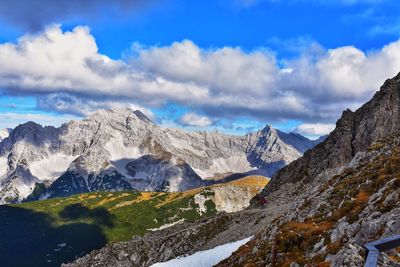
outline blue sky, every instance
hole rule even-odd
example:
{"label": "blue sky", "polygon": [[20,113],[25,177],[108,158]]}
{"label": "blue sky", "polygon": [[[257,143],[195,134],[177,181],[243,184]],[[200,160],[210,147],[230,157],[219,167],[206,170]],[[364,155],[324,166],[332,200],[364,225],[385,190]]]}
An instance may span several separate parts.
{"label": "blue sky", "polygon": [[400,2],[393,0],[220,0],[208,1],[162,0],[144,1],[130,0],[104,1],[87,0],[84,5],[78,0],[16,1],[0,1],[0,127],[14,127],[28,119],[44,124],[58,125],[71,119],[78,119],[99,108],[128,106],[141,109],[154,120],[166,126],[181,127],[193,130],[217,130],[234,134],[241,134],[259,129],[268,123],[284,131],[295,131],[314,138],[330,131],[344,108],[355,109],[371,97],[383,81],[400,71],[400,60],[397,55],[400,51]]}

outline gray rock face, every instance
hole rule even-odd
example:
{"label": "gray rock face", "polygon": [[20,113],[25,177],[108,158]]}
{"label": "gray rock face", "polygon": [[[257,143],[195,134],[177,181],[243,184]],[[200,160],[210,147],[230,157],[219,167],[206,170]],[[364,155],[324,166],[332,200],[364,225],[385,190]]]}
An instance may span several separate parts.
{"label": "gray rock face", "polygon": [[181,191],[210,184],[216,180],[228,177],[228,180],[248,174],[262,174],[270,176],[278,169],[301,156],[302,152],[313,146],[314,142],[298,135],[282,133],[268,126],[260,131],[243,136],[232,136],[214,132],[186,132],[182,130],[163,128],[155,124],[141,112],[128,109],[118,109],[114,110],[100,110],[82,121],[72,121],[58,128],[46,127],[30,122],[18,126],[0,144],[0,204],[19,202],[29,196],[38,184],[42,184],[49,188],[37,198],[46,198],[102,190]]}
{"label": "gray rock face", "polygon": [[349,163],[358,152],[364,151],[375,142],[400,130],[400,74],[392,79],[388,79],[374,97],[355,112],[348,110],[344,111],[341,118],[337,121],[335,130],[321,143],[311,150],[307,151],[304,156],[293,162],[285,168],[277,172],[264,192],[265,195],[277,190],[283,185],[297,182],[308,183],[315,180],[322,172],[339,168]]}

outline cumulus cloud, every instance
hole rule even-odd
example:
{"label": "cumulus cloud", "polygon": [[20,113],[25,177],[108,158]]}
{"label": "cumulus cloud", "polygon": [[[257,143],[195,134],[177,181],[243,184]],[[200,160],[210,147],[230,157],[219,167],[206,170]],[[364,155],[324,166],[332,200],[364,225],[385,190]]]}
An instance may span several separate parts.
{"label": "cumulus cloud", "polygon": [[207,117],[198,115],[199,114],[191,113],[187,113],[181,117],[180,122],[184,125],[189,126],[202,127],[206,127],[212,125],[212,121]]}
{"label": "cumulus cloud", "polygon": [[[308,123],[330,123],[338,117],[344,108],[355,108],[372,96],[386,78],[393,76],[400,71],[400,40],[391,43],[378,50],[365,52],[351,46],[326,49],[320,47],[314,52],[309,51],[296,58],[287,60],[277,58],[268,49],[258,49],[251,51],[245,51],[238,47],[228,47],[205,49],[188,40],[174,43],[168,46],[143,47],[137,44],[133,46],[131,55],[119,60],[114,60],[100,53],[95,40],[87,27],[77,27],[71,31],[63,32],[59,26],[53,26],[38,34],[22,36],[16,43],[0,44],[0,89],[6,94],[36,95],[39,109],[82,115],[99,108],[133,104],[143,110],[160,107],[169,103],[176,103],[198,112],[214,120],[222,118],[232,119],[241,116],[268,122],[291,119],[298,119]],[[200,120],[203,125],[212,121]]]}
{"label": "cumulus cloud", "polygon": [[63,113],[72,114],[79,116],[85,116],[99,109],[103,109],[120,108],[128,107],[133,110],[138,110],[142,111],[145,115],[151,119],[154,119],[155,117],[154,113],[149,109],[140,105],[135,104],[131,103],[127,103],[123,101],[119,102],[97,100],[97,101],[86,99],[80,98],[72,95],[61,93],[48,94],[50,95],[41,96],[37,98],[37,107],[42,110],[47,111],[55,111],[59,113]]}
{"label": "cumulus cloud", "polygon": [[318,123],[312,124],[306,123],[300,125],[295,128],[294,132],[296,132],[303,135],[312,136],[320,136],[328,134],[335,128],[335,124],[328,124]]}
{"label": "cumulus cloud", "polygon": [[92,18],[101,16],[104,9],[108,11],[108,16],[112,15],[113,11],[120,16],[121,12],[126,13],[135,12],[152,3],[156,2],[156,0],[115,0],[111,1],[105,0],[56,0],[42,0],[38,1],[26,0],[11,1],[5,0],[0,0],[0,17],[3,21],[31,30],[38,30],[48,23],[59,22],[64,22],[64,20],[73,19],[79,16],[81,18]]}
{"label": "cumulus cloud", "polygon": [[156,74],[144,73],[133,69],[122,61],[113,60],[106,56],[98,53],[98,49],[94,38],[87,27],[76,27],[73,31],[63,32],[59,26],[51,26],[42,33],[37,35],[25,35],[15,44],[8,43],[0,45],[0,83],[7,93],[22,93],[42,94],[58,92],[101,98],[108,97],[113,99],[124,98],[139,99],[153,104],[162,102],[168,99],[175,101],[182,101],[192,98],[198,99],[207,95],[207,89],[190,83],[175,83]]}
{"label": "cumulus cloud", "polygon": [[400,41],[393,42],[379,50],[366,53],[352,46],[341,47],[334,49],[324,50],[319,47],[316,53],[306,53],[298,58],[284,61],[284,68],[278,66],[276,58],[268,51],[262,50],[246,52],[239,48],[226,47],[212,50],[202,49],[192,42],[187,40],[182,42],[177,42],[165,47],[135,48],[136,57],[131,64],[143,68],[146,72],[155,73],[174,81],[187,83],[194,82],[198,85],[209,87],[208,97],[193,102],[200,105],[210,114],[214,115],[221,114],[248,115],[266,119],[276,116],[283,118],[296,118],[310,120],[331,120],[339,115],[341,110],[347,107],[353,108],[368,99],[379,87],[385,79],[394,75],[400,70],[400,61],[397,55],[400,50]]}

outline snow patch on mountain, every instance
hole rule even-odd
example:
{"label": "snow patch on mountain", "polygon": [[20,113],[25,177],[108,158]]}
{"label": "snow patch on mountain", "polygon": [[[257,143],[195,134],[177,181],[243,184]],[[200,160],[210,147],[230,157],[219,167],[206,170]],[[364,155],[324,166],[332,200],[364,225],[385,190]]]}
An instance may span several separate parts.
{"label": "snow patch on mountain", "polygon": [[138,158],[142,156],[142,155],[137,147],[130,146],[125,146],[124,142],[123,137],[120,133],[116,132],[112,138],[105,144],[105,149],[110,153],[110,157],[109,162],[118,172],[128,178],[135,178],[129,174],[126,168],[127,164]]}
{"label": "snow patch on mountain", "polygon": [[4,174],[5,176],[8,170],[7,157],[8,156],[3,156],[1,157],[0,158],[0,178],[4,176]]}
{"label": "snow patch on mountain", "polygon": [[55,153],[39,161],[35,161],[29,164],[29,168],[32,175],[36,177],[39,181],[44,182],[52,182],[63,174],[67,170],[70,165],[78,156],[67,155],[63,153]]}
{"label": "snow patch on mountain", "polygon": [[148,229],[146,230],[152,231],[156,231],[165,229],[173,226],[179,224],[183,223],[185,220],[186,219],[181,219],[177,221],[171,223],[165,224],[157,228],[154,228]]}
{"label": "snow patch on mountain", "polygon": [[234,173],[241,173],[248,172],[252,170],[256,170],[257,168],[251,165],[248,160],[246,155],[244,154],[239,154],[231,156],[225,158],[223,157],[213,160],[212,165],[207,169],[202,170],[195,168],[194,169],[200,176],[206,179],[209,178],[215,178],[216,175],[220,175]]}
{"label": "snow patch on mountain", "polygon": [[151,267],[184,267],[188,266],[195,267],[209,267],[213,266],[228,257],[241,246],[245,244],[251,240],[252,236],[245,239],[239,240],[235,242],[229,243],[215,247],[215,248],[203,251],[200,251],[188,256],[182,257],[177,258],[166,262],[158,263],[151,265]]}
{"label": "snow patch on mountain", "polygon": [[12,130],[13,129],[7,128],[3,129],[0,129],[0,141],[1,141],[6,138],[8,137]]}

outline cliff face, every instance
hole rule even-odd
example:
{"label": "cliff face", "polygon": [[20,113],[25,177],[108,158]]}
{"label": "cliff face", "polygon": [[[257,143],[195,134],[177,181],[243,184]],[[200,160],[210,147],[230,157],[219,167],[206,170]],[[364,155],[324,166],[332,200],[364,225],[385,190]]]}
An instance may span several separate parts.
{"label": "cliff face", "polygon": [[[355,112],[346,110],[338,121],[335,129],[326,140],[278,172],[261,194],[272,202],[286,201],[291,204],[290,211],[275,220],[273,224],[266,226],[255,238],[218,266],[231,266],[248,264],[258,266],[267,264],[303,266],[307,264],[325,266],[363,266],[365,257],[363,245],[373,240],[400,233],[400,222],[396,219],[400,214],[400,179],[400,130],[400,74],[392,79],[387,80],[371,100]],[[388,265],[398,263],[399,255],[395,250],[381,255],[381,262]],[[253,207],[258,206],[257,197],[252,202]]]}
{"label": "cliff face", "polygon": [[[365,258],[364,244],[380,238],[394,235],[400,233],[400,223],[398,219],[400,215],[400,131],[376,142],[365,151],[358,153],[340,174],[331,177],[319,185],[299,196],[289,211],[259,232],[253,240],[236,252],[229,258],[219,264],[219,266],[233,266],[245,264],[257,266],[264,266],[273,262],[278,266],[287,266],[291,264],[318,266],[363,266]],[[382,266],[396,266],[400,261],[400,251],[389,251],[381,255]]]}
{"label": "cliff face", "polygon": [[300,182],[304,183],[319,182],[315,180],[323,173],[336,172],[341,168],[351,161],[357,152],[364,151],[376,141],[393,133],[400,129],[400,73],[396,77],[387,80],[381,88],[370,101],[365,104],[355,112],[348,110],[344,111],[341,118],[337,121],[335,130],[321,143],[312,149],[308,151],[301,157],[276,173],[269,184],[262,194],[266,196],[277,190],[283,185]]}

